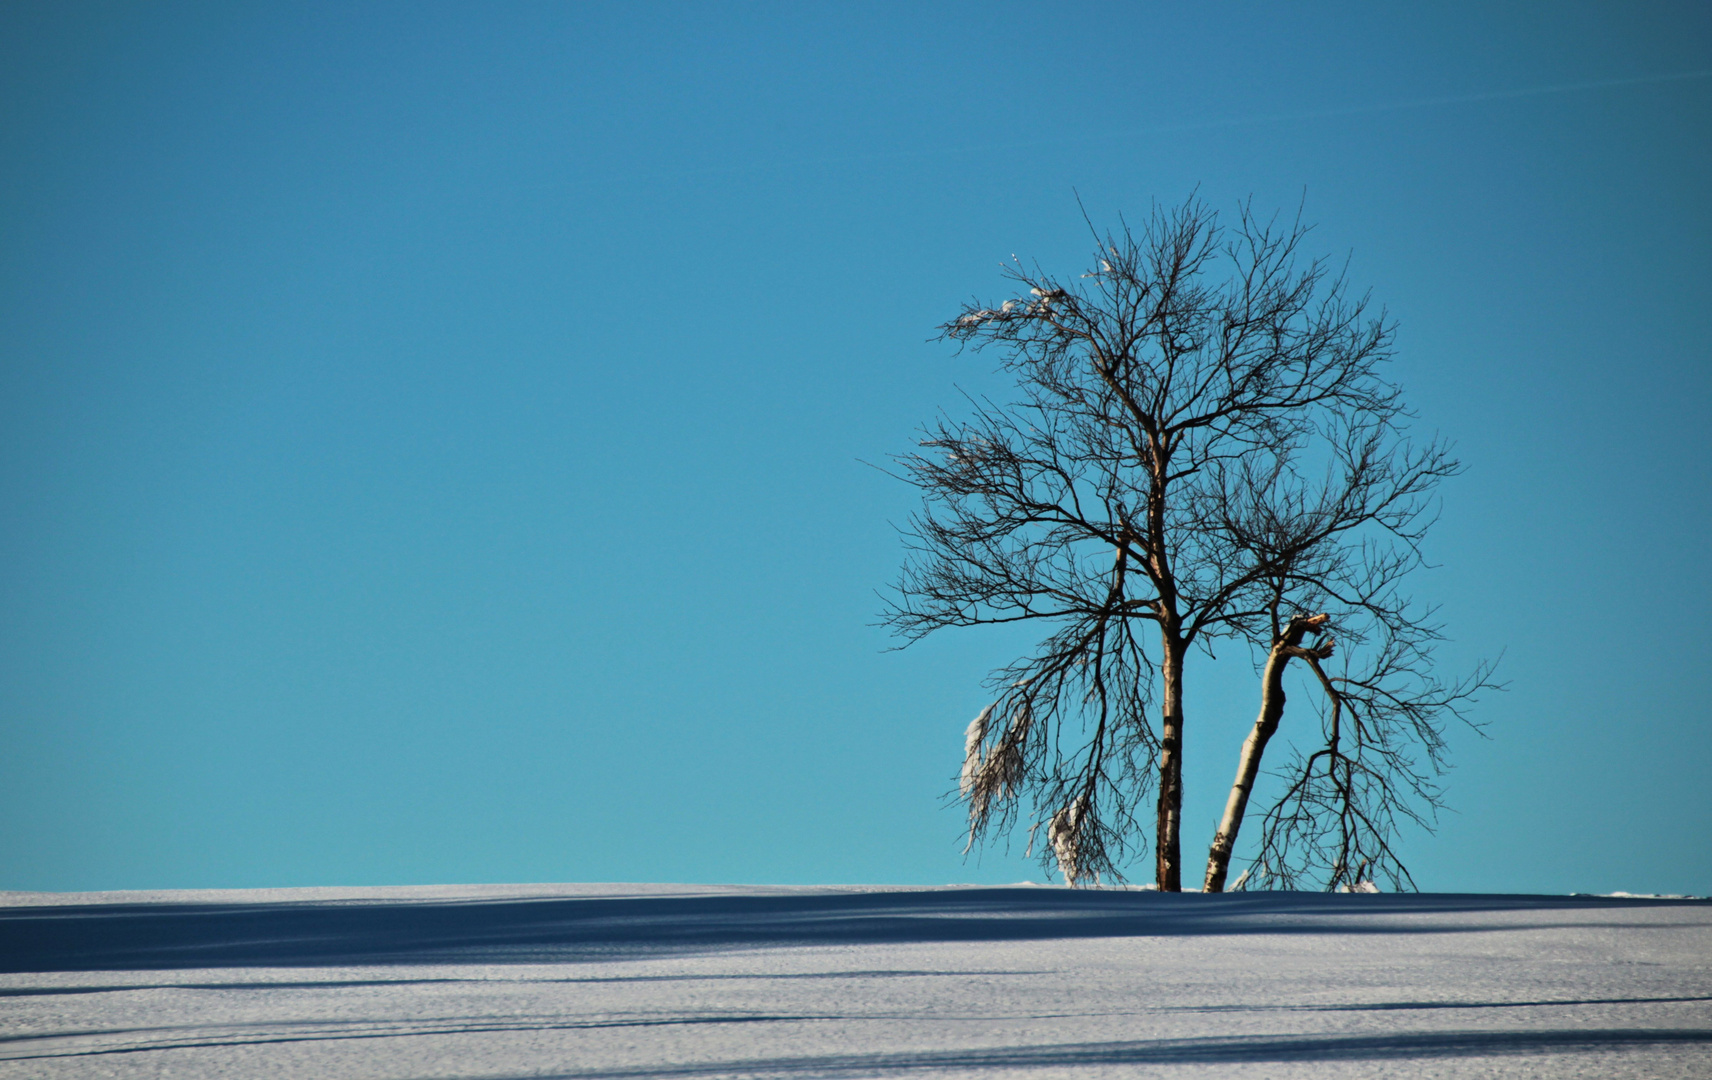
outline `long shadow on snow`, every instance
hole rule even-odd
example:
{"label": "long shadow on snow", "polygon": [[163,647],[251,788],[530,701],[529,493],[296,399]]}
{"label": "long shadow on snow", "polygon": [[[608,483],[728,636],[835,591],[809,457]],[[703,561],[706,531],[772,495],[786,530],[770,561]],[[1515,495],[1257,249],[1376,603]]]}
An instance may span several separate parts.
{"label": "long shadow on snow", "polygon": [[793,945],[1008,941],[1072,938],[1265,933],[1437,932],[1491,929],[1473,917],[1505,911],[1539,914],[1687,903],[1712,913],[1708,901],[1631,901],[1582,897],[1427,895],[1230,894],[1215,896],[1025,888],[872,892],[807,892],[792,894],[567,898],[454,901],[143,904],[0,908],[0,972],[25,972],[379,964],[575,962]]}
{"label": "long shadow on snow", "polygon": [[[1080,1043],[741,1060],[552,1073],[553,1080],[625,1080],[637,1077],[751,1076],[773,1074],[808,1077],[867,1076],[942,1070],[1053,1068],[1097,1066],[1424,1059],[1451,1057],[1595,1053],[1712,1045],[1712,1029],[1660,1028],[1557,1029],[1402,1032],[1379,1034],[1263,1035]],[[34,1053],[6,1049],[0,1061],[110,1057],[166,1051],[396,1039],[419,1036],[654,1028],[705,1025],[759,1025],[848,1019],[818,1014],[749,1015],[542,1022],[525,1018],[425,1024],[412,1031],[386,1025],[370,1030],[349,1023],[340,1030],[314,1030],[327,1025],[310,1021],[267,1026],[270,1030],[202,1039],[184,1029],[147,1028],[79,1031],[0,1037],[2,1043],[85,1036],[131,1036],[141,1041],[76,1049],[63,1046]]]}
{"label": "long shadow on snow", "polygon": [[[335,990],[422,985],[459,985],[485,988],[508,987],[536,988],[545,985],[581,985],[615,983],[820,980],[856,980],[928,977],[965,979],[975,976],[1032,975],[1036,971],[971,968],[956,970],[845,970],[818,972],[705,972],[692,974],[654,975],[635,974],[549,978],[529,977],[512,979],[447,977],[298,980],[256,980],[207,982],[165,981],[39,986],[19,986],[0,988],[0,1000],[11,998],[121,993],[167,989],[210,990],[228,992],[287,990]],[[1712,995],[1704,999],[1644,999],[1648,1001],[1712,1000]]]}
{"label": "long shadow on snow", "polygon": [[578,1071],[550,1074],[550,1080],[630,1080],[641,1077],[682,1078],[725,1076],[866,1077],[947,1071],[1004,1070],[1113,1066],[1391,1061],[1521,1055],[1605,1053],[1676,1047],[1712,1046],[1712,1029],[1580,1029],[1574,1030],[1415,1032],[1377,1035],[1238,1036],[1222,1038],[1138,1041],[737,1061],[627,1069]]}

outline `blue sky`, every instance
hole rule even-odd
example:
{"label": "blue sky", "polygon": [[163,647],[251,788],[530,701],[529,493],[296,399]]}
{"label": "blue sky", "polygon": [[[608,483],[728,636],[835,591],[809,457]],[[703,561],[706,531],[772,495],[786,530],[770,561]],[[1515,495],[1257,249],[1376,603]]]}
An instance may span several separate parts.
{"label": "blue sky", "polygon": [[[1449,485],[1417,594],[1443,603],[1450,668],[1502,652],[1510,691],[1480,708],[1490,738],[1458,735],[1450,817],[1405,847],[1425,889],[1712,892],[1712,648],[1704,628],[1712,584],[1712,16],[1703,4],[1450,5],[1387,13],[1366,5],[359,5],[50,5],[0,8],[0,717],[0,887],[39,889],[521,881],[938,882],[1038,879],[1019,848],[962,859],[959,811],[945,803],[983,676],[1024,642],[974,631],[896,652],[876,620],[913,493],[865,464],[910,447],[916,426],[966,391],[1001,392],[989,364],[928,340],[964,299],[1000,292],[999,264],[1013,253],[1076,273],[1087,255],[1076,195],[1102,224],[1197,191],[1216,207],[1305,205],[1317,249],[1340,257],[1400,321],[1398,376],[1427,428],[1454,440],[1469,471]],[[1254,677],[1230,658],[1192,668],[1186,734],[1185,854],[1208,842],[1254,707]]]}

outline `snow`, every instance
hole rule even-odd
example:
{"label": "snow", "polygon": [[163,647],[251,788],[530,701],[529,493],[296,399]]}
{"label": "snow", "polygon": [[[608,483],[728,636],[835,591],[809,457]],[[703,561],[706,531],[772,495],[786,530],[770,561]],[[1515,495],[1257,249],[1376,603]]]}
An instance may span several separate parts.
{"label": "snow", "polygon": [[531,886],[0,895],[0,1078],[13,1077],[828,1077],[1178,1076],[1187,1077],[1712,1077],[1712,903],[1664,898],[1334,894],[1167,895],[1141,890],[1041,887],[819,888],[622,885]]}
{"label": "snow", "polygon": [[962,796],[967,797],[975,787],[982,762],[981,746],[986,737],[989,722],[996,703],[987,705],[971,722],[965,730],[965,757],[960,776],[959,789]]}

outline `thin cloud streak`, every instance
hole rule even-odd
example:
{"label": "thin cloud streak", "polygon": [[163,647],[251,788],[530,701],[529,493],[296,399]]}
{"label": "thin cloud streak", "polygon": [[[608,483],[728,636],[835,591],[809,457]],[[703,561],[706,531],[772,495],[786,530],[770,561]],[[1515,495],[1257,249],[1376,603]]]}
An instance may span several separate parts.
{"label": "thin cloud streak", "polygon": [[1279,114],[1198,126],[1232,126],[1243,123],[1259,123],[1351,115],[1362,115],[1450,105],[1514,99],[1628,86],[1651,85],[1712,77],[1712,69],[1659,75],[1599,80],[1460,95],[1449,95],[1395,102],[1284,114]]}
{"label": "thin cloud streak", "polygon": [[997,141],[917,150],[878,151],[677,170],[668,173],[654,171],[610,177],[613,181],[630,182],[659,178],[749,174],[787,169],[926,159],[1004,151],[1053,148],[1122,138],[1262,125],[1351,116],[1363,116],[1447,106],[1529,98],[1612,88],[1663,84],[1712,78],[1712,68],[1659,75],[1616,78],[1456,95],[1446,95],[1364,105],[1116,129],[1042,139]]}

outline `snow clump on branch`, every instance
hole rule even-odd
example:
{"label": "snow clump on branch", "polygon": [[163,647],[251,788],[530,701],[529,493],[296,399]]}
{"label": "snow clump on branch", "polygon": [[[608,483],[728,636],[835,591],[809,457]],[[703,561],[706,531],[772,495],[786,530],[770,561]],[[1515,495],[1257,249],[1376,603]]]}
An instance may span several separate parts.
{"label": "snow clump on branch", "polygon": [[1048,829],[1048,838],[1067,884],[1074,885],[1087,876],[1083,857],[1082,832],[1089,804],[1088,796],[1083,795],[1056,813],[1051,820]]}
{"label": "snow clump on branch", "polygon": [[[1015,796],[1024,775],[1024,760],[1016,736],[1019,731],[1026,732],[1029,719],[1027,705],[1001,713],[1000,702],[995,702],[984,709],[968,726],[965,736],[965,757],[959,784],[960,793],[969,805],[970,835],[969,846],[986,825],[995,808]],[[999,718],[1009,722],[997,742],[983,753],[983,748],[994,721]]]}

